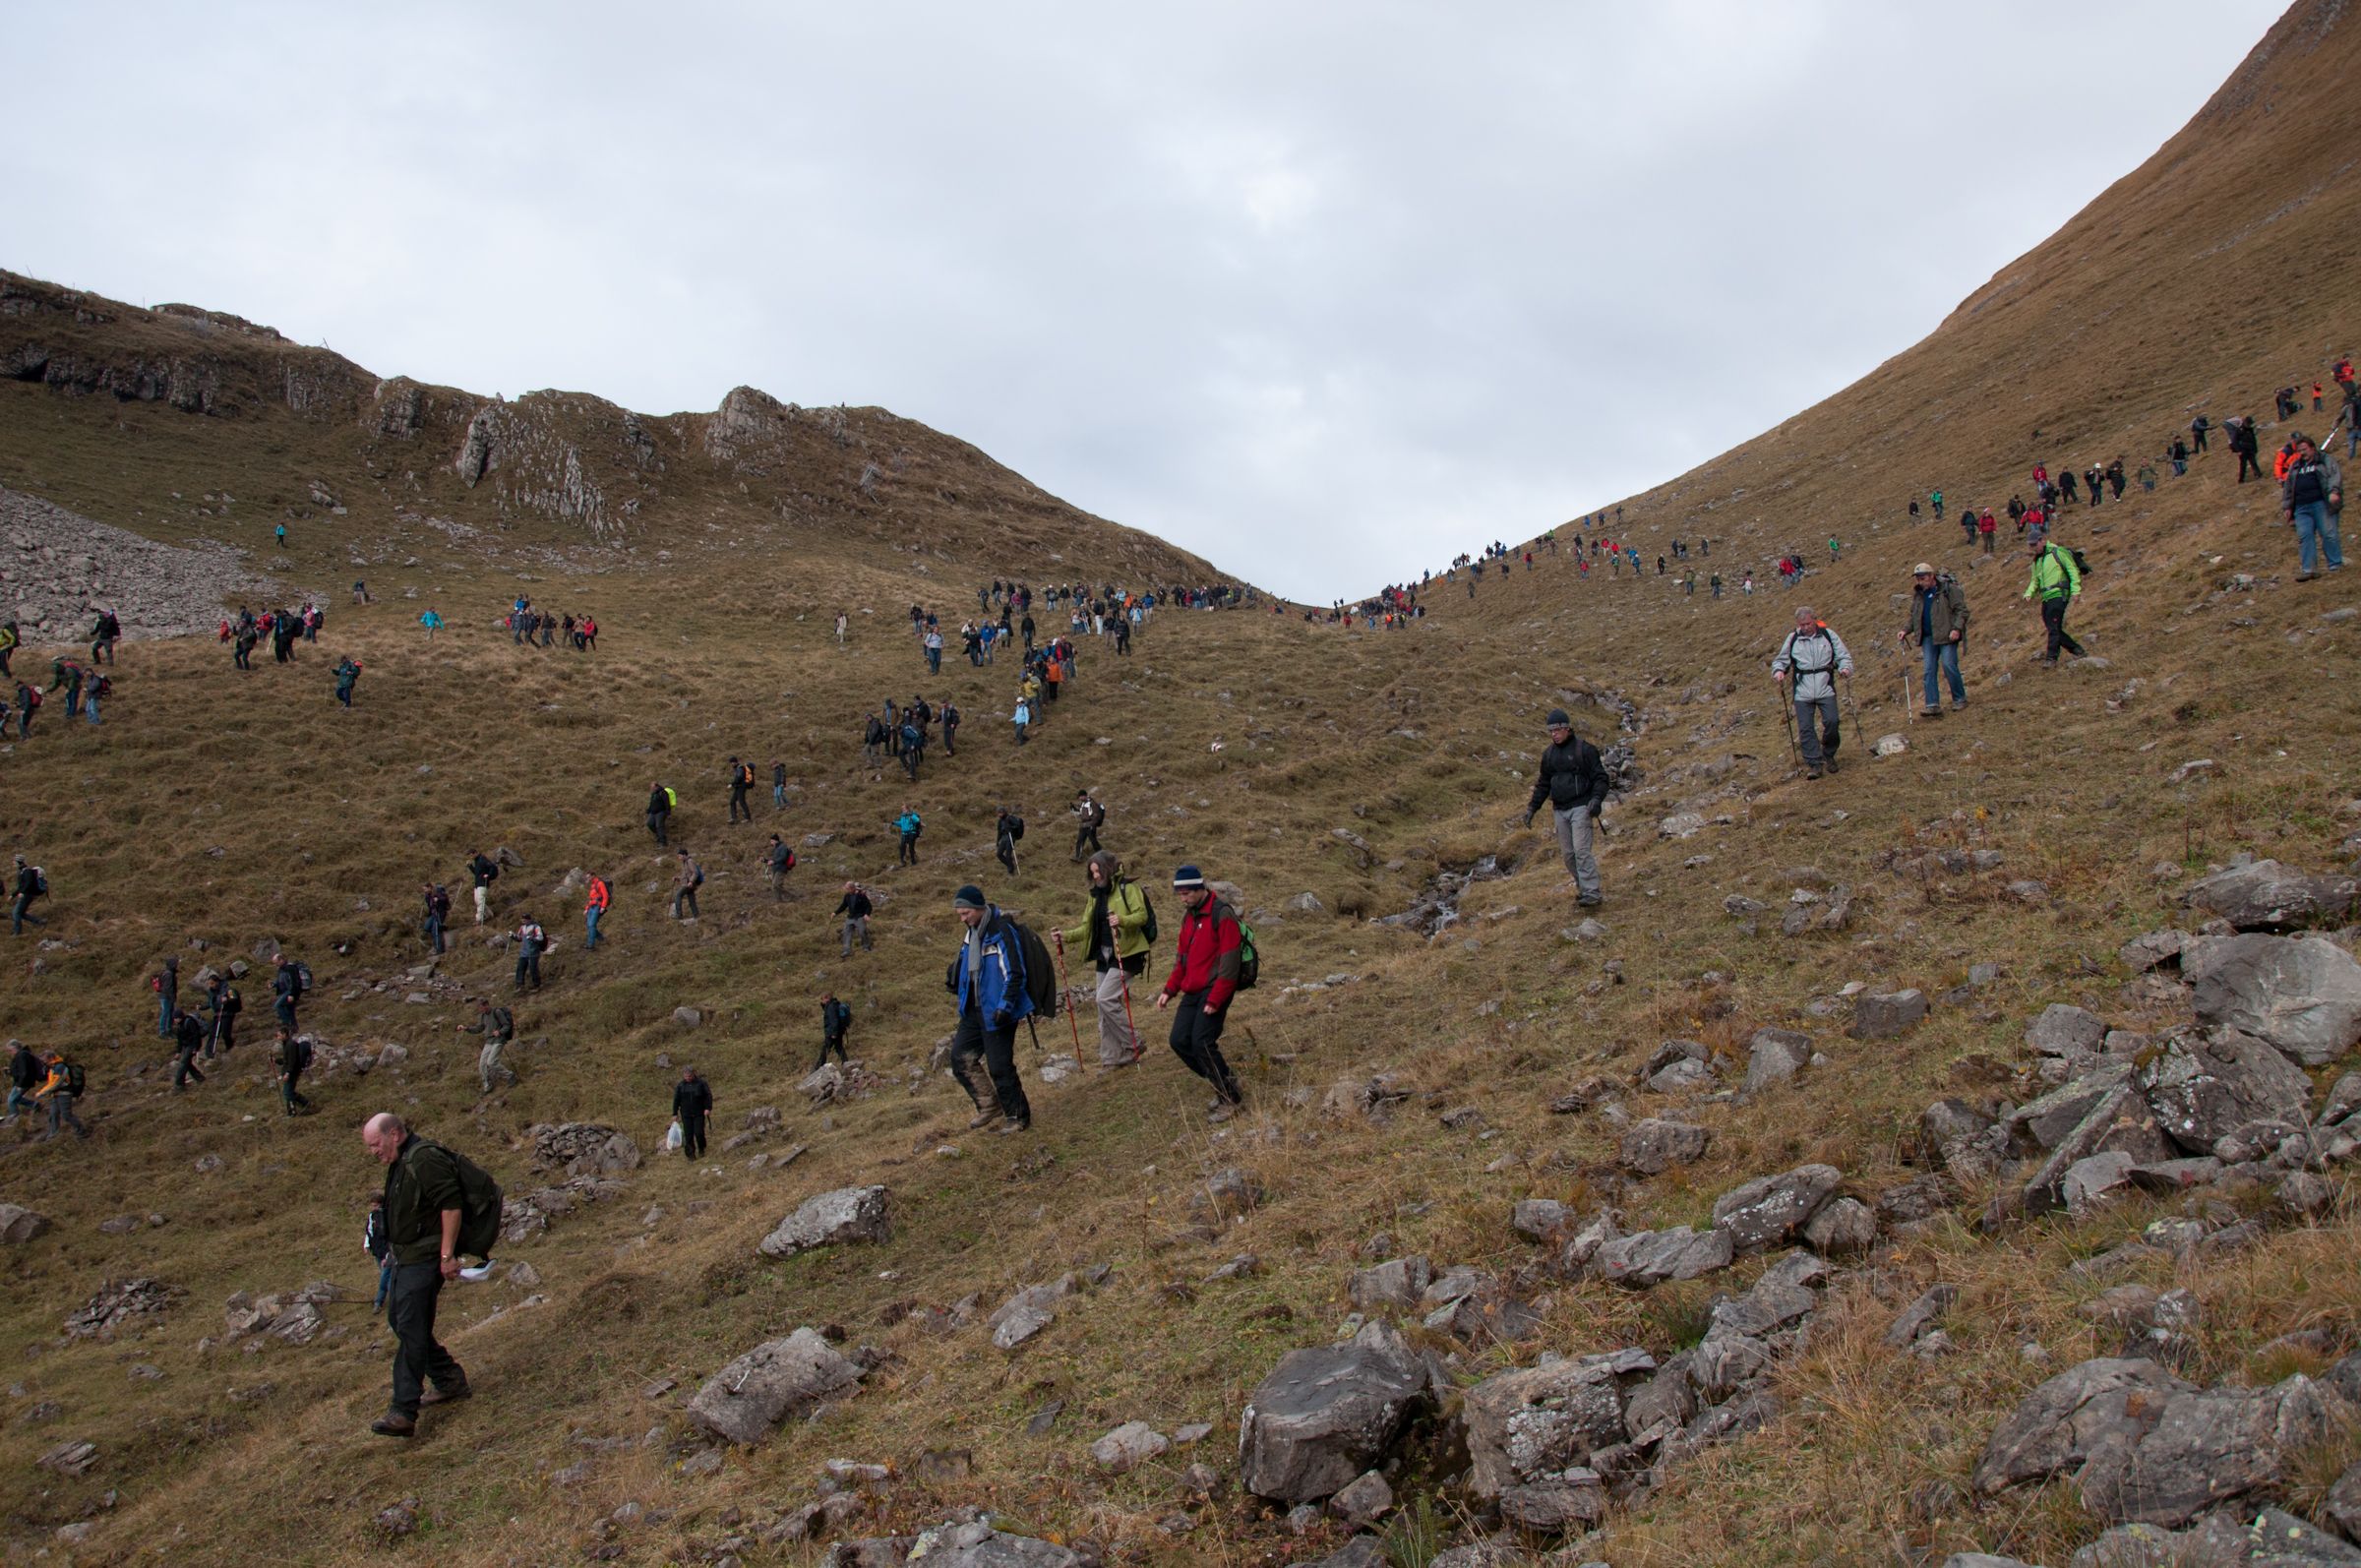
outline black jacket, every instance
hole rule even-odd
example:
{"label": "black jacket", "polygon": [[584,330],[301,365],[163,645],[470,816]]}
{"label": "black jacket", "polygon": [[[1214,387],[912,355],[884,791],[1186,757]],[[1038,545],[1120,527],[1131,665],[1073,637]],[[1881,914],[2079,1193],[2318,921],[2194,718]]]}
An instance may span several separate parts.
{"label": "black jacket", "polygon": [[841,897],[835,913],[851,919],[865,919],[873,913],[873,904],[867,893],[857,890]]}
{"label": "black jacket", "polygon": [[1552,744],[1544,753],[1528,808],[1529,814],[1538,810],[1545,799],[1560,812],[1584,808],[1596,816],[1604,804],[1610,783],[1598,749],[1578,736],[1570,736],[1564,745]]}
{"label": "black jacket", "polygon": [[175,1018],[174,1031],[177,1050],[183,1055],[193,1055],[202,1049],[206,1043],[207,1031],[204,1025],[192,1015],[181,1013]]}
{"label": "black jacket", "polygon": [[468,867],[475,886],[486,886],[498,876],[499,871],[498,865],[485,856],[478,854],[470,862]]}
{"label": "black jacket", "polygon": [[11,1055],[9,1063],[9,1083],[15,1088],[29,1090],[34,1087],[45,1074],[38,1055],[29,1050],[21,1050]]}
{"label": "black jacket", "polygon": [[299,998],[303,990],[300,972],[293,960],[282,963],[275,972],[273,983],[273,995],[292,998]]}
{"label": "black jacket", "polygon": [[673,1114],[685,1122],[703,1119],[713,1111],[713,1097],[708,1083],[700,1078],[694,1081],[684,1081],[676,1084],[672,1106]]}
{"label": "black jacket", "polygon": [[646,814],[651,817],[670,814],[671,807],[670,798],[663,787],[652,789],[646,810]]}
{"label": "black jacket", "polygon": [[852,1012],[848,1005],[839,999],[821,1004],[824,1038],[840,1042],[845,1036],[852,1021]]}

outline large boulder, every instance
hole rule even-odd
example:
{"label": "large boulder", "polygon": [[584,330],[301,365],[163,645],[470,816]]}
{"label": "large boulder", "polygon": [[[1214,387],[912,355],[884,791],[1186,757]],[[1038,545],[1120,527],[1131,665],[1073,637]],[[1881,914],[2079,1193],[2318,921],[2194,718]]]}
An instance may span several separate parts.
{"label": "large boulder", "polygon": [[2194,985],[2193,1008],[2200,1022],[2223,1025],[2258,1037],[2307,1066],[2325,1065],[2361,1040],[2361,964],[2329,938],[2243,935],[2229,937],[2197,939],[2184,952],[2183,973]]}
{"label": "large boulder", "polygon": [[2148,1105],[2167,1134],[2190,1154],[2207,1155],[2219,1139],[2251,1121],[2273,1121],[2299,1126],[2306,1124],[2311,1085],[2303,1070],[2264,1041],[2231,1028],[2180,1031],[2166,1040],[2164,1054],[2141,1071],[2141,1081]]}
{"label": "large boulder", "polygon": [[888,1235],[888,1191],[883,1185],[837,1189],[807,1200],[758,1243],[757,1251],[764,1256],[783,1259],[819,1246],[847,1242],[879,1242]]}
{"label": "large boulder", "polygon": [[1742,1254],[1791,1240],[1844,1179],[1835,1167],[1813,1163],[1774,1176],[1756,1178],[1726,1192],[1717,1200],[1712,1211],[1716,1232],[1728,1237],[1734,1252]]}
{"label": "large boulder", "polygon": [[2361,1568],[2361,1551],[2274,1506],[2257,1510],[2224,1508],[2181,1532],[2168,1531],[2149,1524],[2121,1525],[2108,1530],[2073,1554],[2068,1568]]}
{"label": "large boulder", "polygon": [[1642,1289],[1670,1280],[1686,1280],[1729,1266],[1734,1252],[1729,1236],[1719,1229],[1697,1234],[1686,1226],[1606,1239],[1597,1250],[1593,1263],[1600,1277],[1611,1283]]}
{"label": "large boulder", "polygon": [[2190,884],[2183,892],[2182,903],[2209,911],[2240,931],[2274,931],[2313,926],[2335,926],[2347,921],[2361,902],[2361,882],[2348,875],[2323,875],[2304,873],[2271,860],[2259,860],[2219,872]]}
{"label": "large boulder", "polygon": [[2194,1391],[2194,1387],[2147,1358],[2095,1358],[2081,1363],[2039,1384],[1996,1429],[1971,1475],[1974,1490],[1987,1495],[2020,1483],[2079,1470],[2100,1447],[2132,1444],[2153,1427],[2171,1394]]}
{"label": "large boulder", "polygon": [[729,1362],[700,1388],[686,1408],[687,1418],[696,1426],[725,1440],[744,1445],[762,1443],[781,1420],[859,1384],[862,1367],[837,1353],[819,1334],[809,1328],[800,1328],[787,1338],[766,1342]]}
{"label": "large boulder", "polygon": [[1423,1254],[1389,1260],[1355,1272],[1349,1281],[1349,1296],[1356,1309],[1368,1312],[1390,1307],[1408,1309],[1419,1305],[1432,1279],[1430,1261]]}
{"label": "large boulder", "polygon": [[1711,1143],[1711,1132],[1702,1126],[1660,1117],[1647,1117],[1633,1124],[1621,1138],[1618,1157],[1621,1167],[1635,1175],[1654,1176],[1675,1166],[1693,1163],[1704,1156]]}
{"label": "large boulder", "polygon": [[1380,1461],[1426,1389],[1427,1369],[1392,1328],[1371,1322],[1349,1343],[1291,1350],[1250,1394],[1241,1417],[1241,1485],[1251,1494],[1290,1504],[1318,1502],[1332,1495]]}
{"label": "large boulder", "polygon": [[1569,1470],[1587,1466],[1593,1452],[1626,1440],[1623,1396],[1611,1357],[1553,1360],[1539,1366],[1512,1370],[1487,1378],[1467,1392],[1462,1412],[1470,1463],[1469,1483],[1478,1495],[1493,1500],[1513,1486],[1560,1478]]}
{"label": "large boulder", "polygon": [[0,1203],[0,1243],[23,1243],[32,1240],[49,1229],[50,1223],[44,1216],[32,1210],[14,1204]]}
{"label": "large boulder", "polygon": [[1744,1092],[1752,1095],[1790,1078],[1809,1062],[1812,1047],[1810,1036],[1795,1031],[1764,1027],[1756,1031],[1750,1040],[1748,1067],[1743,1085]]}
{"label": "large boulder", "polygon": [[2268,1389],[2231,1387],[2174,1392],[2153,1421],[2128,1441],[2110,1441],[2095,1448],[2077,1480],[2086,1506],[2102,1519],[2177,1528],[2223,1502],[2276,1484],[2285,1476],[2293,1451],[2319,1442],[2330,1430],[2330,1406],[2319,1385],[2299,1375]]}

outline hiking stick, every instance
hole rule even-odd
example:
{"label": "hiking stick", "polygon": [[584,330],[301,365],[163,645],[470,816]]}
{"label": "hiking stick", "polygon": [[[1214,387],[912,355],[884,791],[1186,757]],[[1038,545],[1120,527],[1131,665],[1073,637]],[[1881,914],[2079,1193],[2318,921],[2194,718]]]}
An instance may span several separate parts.
{"label": "hiking stick", "polygon": [[1072,1034],[1075,1059],[1079,1060],[1079,1048],[1078,1025],[1070,986],[1067,977],[1063,946],[1061,941],[1056,950],[1056,957],[1059,975],[1061,999],[1069,1020],[1069,1029]]}
{"label": "hiking stick", "polygon": [[1122,993],[1126,1023],[1132,1038],[1132,1048],[1131,1060],[1136,1063],[1144,1054],[1144,1041],[1137,1029],[1132,1013],[1127,971],[1120,971],[1123,974]]}
{"label": "hiking stick", "polygon": [[1800,748],[1795,732],[1793,704],[1786,686],[1782,685],[1776,689],[1783,716],[1783,732],[1786,736],[1790,752],[1791,762],[1800,768],[1802,761]]}
{"label": "hiking stick", "polygon": [[1842,682],[1845,704],[1848,711],[1856,737],[1862,733],[1858,707],[1853,695],[1849,674],[1842,674],[1840,678]]}

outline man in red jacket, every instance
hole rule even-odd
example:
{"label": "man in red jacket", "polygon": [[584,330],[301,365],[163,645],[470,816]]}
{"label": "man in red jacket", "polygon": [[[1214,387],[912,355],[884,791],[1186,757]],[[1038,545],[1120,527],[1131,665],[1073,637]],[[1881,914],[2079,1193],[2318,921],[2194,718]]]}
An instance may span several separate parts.
{"label": "man in red jacket", "polygon": [[1242,939],[1237,915],[1214,897],[1197,866],[1184,864],[1175,873],[1174,887],[1186,908],[1180,932],[1176,960],[1155,1005],[1161,1010],[1178,997],[1180,1005],[1169,1037],[1173,1051],[1192,1072],[1214,1084],[1222,1102],[1237,1107],[1243,1097],[1218,1044],[1239,980]]}

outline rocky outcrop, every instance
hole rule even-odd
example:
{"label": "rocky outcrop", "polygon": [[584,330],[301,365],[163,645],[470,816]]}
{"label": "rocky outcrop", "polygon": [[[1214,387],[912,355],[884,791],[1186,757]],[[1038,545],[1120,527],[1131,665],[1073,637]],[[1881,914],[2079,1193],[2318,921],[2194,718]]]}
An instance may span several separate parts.
{"label": "rocky outcrop", "polygon": [[1381,1458],[1426,1393],[1427,1369],[1391,1328],[1372,1322],[1346,1344],[1291,1350],[1249,1395],[1240,1420],[1241,1485],[1254,1495],[1292,1504],[1321,1501],[1343,1488]]}
{"label": "rocky outcrop", "polygon": [[2305,927],[2334,926],[2351,919],[2361,901],[2361,884],[2353,876],[2310,874],[2267,859],[2234,866],[2191,883],[2182,893],[2183,904],[2210,912],[2240,932],[2280,931]]}
{"label": "rocky outcrop", "polygon": [[[175,546],[80,515],[33,497],[0,487],[0,619],[14,616],[29,648],[55,643],[87,643],[98,609],[115,611],[129,640],[212,633],[237,598],[253,598],[258,608],[281,599],[320,598],[313,592],[265,583],[238,550],[207,542]],[[16,668],[24,674],[30,660],[21,654]]]}
{"label": "rocky outcrop", "polygon": [[858,1364],[837,1353],[819,1334],[807,1327],[797,1329],[791,1336],[761,1344],[727,1363],[693,1396],[684,1413],[692,1424],[727,1441],[749,1446],[765,1441],[780,1421],[856,1387],[864,1373]]}
{"label": "rocky outcrop", "polygon": [[761,1255],[782,1260],[813,1248],[834,1244],[883,1241],[888,1234],[888,1193],[883,1184],[833,1190],[808,1200],[779,1223],[757,1246]]}
{"label": "rocky outcrop", "polygon": [[2194,937],[2182,954],[2183,975],[2194,985],[2193,1008],[2200,1021],[2227,1026],[2258,1037],[2307,1066],[2324,1065],[2361,1042],[2361,964],[2329,938],[2242,935],[2219,938]]}
{"label": "rocky outcrop", "polygon": [[536,1166],[563,1171],[569,1176],[619,1176],[637,1169],[642,1160],[639,1150],[628,1133],[604,1124],[573,1122],[554,1124],[536,1124],[528,1129]]}

